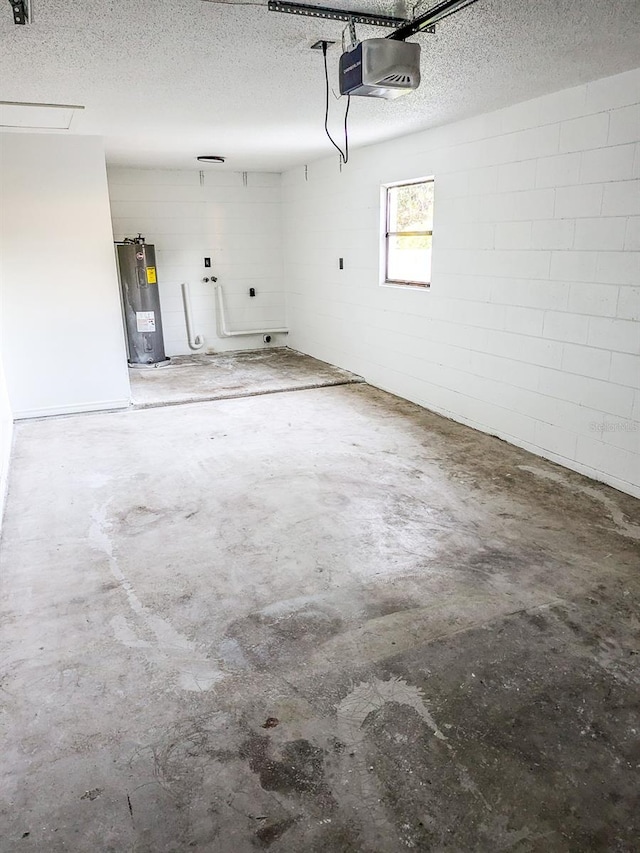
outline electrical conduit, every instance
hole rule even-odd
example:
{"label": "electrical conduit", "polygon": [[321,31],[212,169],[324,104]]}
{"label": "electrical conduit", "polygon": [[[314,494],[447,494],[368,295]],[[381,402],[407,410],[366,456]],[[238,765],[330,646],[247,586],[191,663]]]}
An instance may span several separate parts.
{"label": "electrical conduit", "polygon": [[204,336],[197,334],[193,335],[193,322],[191,309],[190,294],[188,283],[182,283],[181,287],[184,307],[187,333],[189,347],[194,350],[200,350],[204,345],[205,341]]}
{"label": "electrical conduit", "polygon": [[217,311],[217,316],[218,336],[223,337],[244,336],[260,334],[288,334],[289,330],[285,327],[266,329],[257,329],[232,331],[228,329],[226,321],[224,306],[222,285],[216,283]]}

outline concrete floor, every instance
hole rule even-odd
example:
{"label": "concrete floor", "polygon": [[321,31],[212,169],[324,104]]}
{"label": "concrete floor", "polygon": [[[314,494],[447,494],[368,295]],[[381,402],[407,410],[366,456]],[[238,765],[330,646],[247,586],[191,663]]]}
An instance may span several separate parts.
{"label": "concrete floor", "polygon": [[130,368],[129,372],[133,405],[137,408],[178,404],[188,402],[232,398],[361,382],[361,378],[349,372],[287,348],[275,348],[210,355],[173,356],[169,365],[151,369]]}
{"label": "concrete floor", "polygon": [[639,668],[640,502],[362,384],[241,399],[19,424],[2,548],[3,740],[1,851],[175,853],[188,850],[242,853],[268,848],[272,853],[397,853],[401,851],[637,851],[640,826]]}

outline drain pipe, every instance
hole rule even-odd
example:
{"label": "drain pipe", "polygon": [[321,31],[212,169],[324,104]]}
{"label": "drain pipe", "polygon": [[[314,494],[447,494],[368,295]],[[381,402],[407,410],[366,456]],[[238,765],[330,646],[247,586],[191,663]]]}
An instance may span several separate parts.
{"label": "drain pipe", "polygon": [[182,283],[181,285],[187,332],[189,347],[194,350],[200,350],[204,345],[205,341],[204,336],[197,334],[193,336],[193,325],[189,287],[188,283]]}
{"label": "drain pipe", "polygon": [[222,337],[247,336],[261,334],[265,335],[278,334],[288,334],[289,330],[285,327],[266,329],[260,329],[232,331],[228,329],[226,321],[224,306],[222,285],[216,283],[217,311],[217,317],[218,335]]}

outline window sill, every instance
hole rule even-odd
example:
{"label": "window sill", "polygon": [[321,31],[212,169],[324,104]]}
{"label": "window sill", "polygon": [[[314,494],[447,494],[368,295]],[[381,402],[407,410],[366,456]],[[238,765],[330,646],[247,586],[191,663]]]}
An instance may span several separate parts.
{"label": "window sill", "polygon": [[411,282],[389,281],[383,281],[379,284],[384,287],[407,290],[405,289],[413,290],[426,291],[430,289],[430,283],[422,284]]}

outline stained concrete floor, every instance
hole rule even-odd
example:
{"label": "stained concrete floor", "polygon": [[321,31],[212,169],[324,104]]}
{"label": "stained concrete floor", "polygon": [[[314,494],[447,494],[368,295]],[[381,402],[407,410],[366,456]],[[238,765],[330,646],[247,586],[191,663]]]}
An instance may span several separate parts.
{"label": "stained concrete floor", "polygon": [[640,834],[639,666],[640,502],[380,391],[358,384],[243,399],[19,424],[2,548],[2,851],[179,853],[183,851],[306,853],[393,853],[400,851],[637,851]]}
{"label": "stained concrete floor", "polygon": [[214,400],[346,384],[364,381],[354,374],[288,348],[275,348],[208,355],[173,356],[169,365],[151,369],[130,368],[129,372],[133,407],[144,408],[207,400]]}

